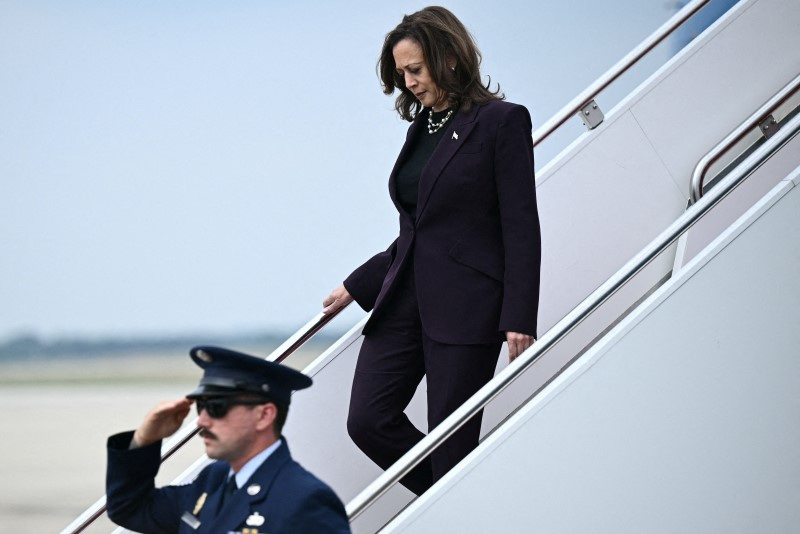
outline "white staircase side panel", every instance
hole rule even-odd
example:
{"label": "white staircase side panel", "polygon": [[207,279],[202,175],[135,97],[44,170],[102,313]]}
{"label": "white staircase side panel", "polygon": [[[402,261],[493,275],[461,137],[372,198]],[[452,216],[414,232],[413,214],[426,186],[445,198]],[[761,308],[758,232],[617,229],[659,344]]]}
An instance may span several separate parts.
{"label": "white staircase side panel", "polygon": [[761,0],[756,2],[741,1],[724,16],[698,41],[682,51],[624,105],[632,112],[685,198],[689,199],[689,179],[694,167],[701,157],[800,72],[800,49],[797,30],[800,25],[800,4],[795,0]]}
{"label": "white staircase side panel", "polygon": [[[800,26],[800,3],[795,0],[743,0],[609,113],[603,124],[582,136],[537,176],[537,189],[543,241],[543,254],[539,333],[544,333],[686,210],[691,173],[699,158],[800,71],[800,56],[796,28]],[[616,321],[619,316],[671,274],[675,251],[673,246],[549,352],[536,365],[488,406],[484,416],[484,432],[500,421]],[[693,253],[707,244],[776,183],[775,177],[785,176],[798,162],[793,143],[771,159],[758,174],[745,182],[690,234],[698,244]],[[739,67],[757,63],[770,74],[754,76]],[[699,125],[685,121],[688,108],[699,117]],[[746,76],[731,90],[731,76]],[[680,152],[670,153],[674,142],[680,142]],[[775,61],[762,61],[771,54],[781,57]],[[764,28],[769,28],[769,39],[765,39]],[[506,364],[501,357],[498,369]]]}
{"label": "white staircase side panel", "polygon": [[[742,0],[716,23],[609,112],[603,124],[584,134],[539,173],[537,185],[543,244],[539,332],[544,333],[686,209],[691,172],[699,159],[800,71],[800,53],[796,28],[800,26],[800,3],[795,0]],[[597,328],[584,327],[585,333],[573,333],[574,346],[583,347],[643,294],[632,291],[628,299],[621,296],[594,315]],[[670,272],[669,268],[640,277],[641,288],[648,289]],[[762,191],[749,199],[749,206],[761,196]]]}
{"label": "white staircase side panel", "polygon": [[551,327],[674,220],[685,208],[685,199],[677,188],[633,116],[627,111],[618,116],[573,154],[569,154],[569,161],[538,181],[537,196],[542,234],[542,264],[539,320],[541,334]]}
{"label": "white staircase side panel", "polygon": [[796,532],[800,519],[800,366],[797,304],[800,300],[800,168],[796,169],[683,269],[479,446],[467,459],[393,520],[383,532],[516,532],[703,533]]}
{"label": "white staircase side panel", "polygon": [[706,216],[682,236],[680,245],[676,254],[675,269],[681,268],[748,209],[752,204],[752,198],[760,198],[776,185],[778,181],[776,177],[785,176],[800,163],[800,135],[794,138],[744,182],[716,206],[714,210]]}

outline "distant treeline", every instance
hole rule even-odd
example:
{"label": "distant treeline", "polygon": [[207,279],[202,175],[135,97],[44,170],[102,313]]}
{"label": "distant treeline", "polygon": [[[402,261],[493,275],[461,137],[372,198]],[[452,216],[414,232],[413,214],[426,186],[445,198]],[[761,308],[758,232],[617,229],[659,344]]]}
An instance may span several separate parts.
{"label": "distant treeline", "polygon": [[[188,351],[191,347],[199,345],[214,345],[240,349],[244,347],[264,347],[264,351],[276,348],[288,338],[291,334],[285,333],[264,332],[252,334],[202,335],[191,335],[114,338],[67,338],[51,340],[44,340],[34,335],[20,335],[0,343],[0,360],[21,360],[110,356],[137,353],[172,352]],[[308,343],[331,343],[340,336],[336,333],[319,333]]]}

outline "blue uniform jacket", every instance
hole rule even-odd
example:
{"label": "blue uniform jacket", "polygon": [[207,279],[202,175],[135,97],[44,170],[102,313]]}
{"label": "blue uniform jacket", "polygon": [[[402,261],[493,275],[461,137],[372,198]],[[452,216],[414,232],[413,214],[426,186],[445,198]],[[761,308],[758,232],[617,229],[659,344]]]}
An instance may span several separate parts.
{"label": "blue uniform jacket", "polygon": [[255,472],[245,486],[228,498],[223,508],[217,511],[230,467],[227,462],[218,461],[205,468],[191,484],[155,489],[154,482],[160,463],[161,442],[129,450],[133,432],[126,432],[109,437],[106,485],[108,514],[112,521],[131,530],[144,533],[215,533],[242,532],[251,534],[264,533],[349,533],[350,529],[344,506],[332,489],[293,460],[285,440]]}

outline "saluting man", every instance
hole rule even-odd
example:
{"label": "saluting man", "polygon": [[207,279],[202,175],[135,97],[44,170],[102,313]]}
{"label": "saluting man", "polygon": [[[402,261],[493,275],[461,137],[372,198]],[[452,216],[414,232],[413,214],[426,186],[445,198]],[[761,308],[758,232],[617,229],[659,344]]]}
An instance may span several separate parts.
{"label": "saluting man", "polygon": [[[201,532],[206,533],[350,533],[345,508],[332,489],[293,460],[281,430],[286,419],[292,391],[309,387],[312,382],[309,377],[290,368],[238,352],[215,347],[197,347],[191,350],[191,357],[205,371],[198,388],[182,399],[162,403],[149,413],[136,431],[120,433],[109,438],[106,490],[108,515],[112,521],[128,529],[145,533]],[[154,478],[158,472],[162,439],[174,433],[188,414],[194,402],[199,415],[198,424],[207,455],[217,461],[205,468],[191,484],[155,489]]]}

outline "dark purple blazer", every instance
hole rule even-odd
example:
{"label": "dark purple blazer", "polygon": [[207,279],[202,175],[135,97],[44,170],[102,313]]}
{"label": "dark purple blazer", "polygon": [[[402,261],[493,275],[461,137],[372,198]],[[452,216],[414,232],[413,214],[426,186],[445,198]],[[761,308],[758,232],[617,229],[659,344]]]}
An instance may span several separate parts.
{"label": "dark purple blazer", "polygon": [[360,307],[374,312],[362,331],[367,336],[390,299],[401,271],[411,261],[413,265],[422,326],[427,335],[440,343],[459,344],[491,343],[504,339],[507,330],[536,336],[540,265],[540,232],[535,190],[530,115],[524,106],[496,100],[455,115],[420,176],[416,222],[399,205],[396,195],[396,174],[407,155],[416,130],[426,126],[419,116],[410,126],[406,140],[389,179],[390,195],[399,212],[399,236],[387,250],[374,256],[352,273],[343,283]]}

